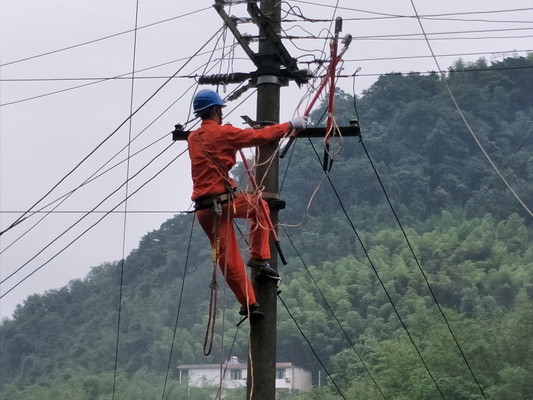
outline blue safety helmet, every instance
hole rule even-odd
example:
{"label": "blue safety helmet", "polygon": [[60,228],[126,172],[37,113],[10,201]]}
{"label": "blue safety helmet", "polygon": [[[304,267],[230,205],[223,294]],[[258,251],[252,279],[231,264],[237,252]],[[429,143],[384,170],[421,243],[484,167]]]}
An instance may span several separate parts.
{"label": "blue safety helmet", "polygon": [[224,101],[222,99],[217,93],[211,90],[207,89],[202,89],[204,90],[199,91],[194,98],[193,103],[194,114],[203,111],[213,106],[218,106],[225,107]]}

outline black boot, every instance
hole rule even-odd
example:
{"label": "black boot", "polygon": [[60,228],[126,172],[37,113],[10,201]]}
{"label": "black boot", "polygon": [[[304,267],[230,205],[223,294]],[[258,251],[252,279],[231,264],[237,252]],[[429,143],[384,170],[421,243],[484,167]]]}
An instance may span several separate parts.
{"label": "black boot", "polygon": [[257,317],[261,318],[265,315],[264,314],[263,312],[259,311],[259,305],[257,302],[252,304],[247,307],[247,306],[242,305],[240,309],[239,314],[243,316]]}
{"label": "black boot", "polygon": [[269,268],[270,268],[270,263],[269,265],[268,260],[252,258],[250,258],[247,263],[247,266],[254,269]]}

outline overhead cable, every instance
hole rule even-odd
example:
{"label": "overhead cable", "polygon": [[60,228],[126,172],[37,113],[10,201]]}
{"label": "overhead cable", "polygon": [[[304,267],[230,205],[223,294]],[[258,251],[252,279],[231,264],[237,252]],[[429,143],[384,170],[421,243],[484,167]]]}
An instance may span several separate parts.
{"label": "overhead cable", "polygon": [[[132,134],[132,124],[133,118],[129,118],[128,133],[126,171],[125,195],[123,219],[122,246],[122,255],[120,263],[120,277],[118,303],[116,341],[113,379],[112,394],[112,400],[114,400],[116,392],[120,336],[122,316],[123,285],[124,281],[124,272],[126,253],[127,222],[128,216],[127,212],[128,208],[129,183],[130,179],[131,152]],[[135,70],[137,54],[138,23],[139,13],[139,0],[136,0],[133,44],[132,59],[132,67],[131,78],[129,111],[131,116],[133,114],[134,102],[135,74]]]}
{"label": "overhead cable", "polygon": [[278,297],[285,308],[291,319],[292,319],[300,333],[304,339],[317,360],[320,364],[326,373],[339,394],[344,400],[347,400],[340,388],[336,383],[334,379],[320,358],[318,354],[313,347],[311,343],[303,331],[295,318],[290,311],[288,307],[279,293],[278,292]]}
{"label": "overhead cable", "polygon": [[[355,227],[333,183],[328,172],[324,172],[325,176],[329,183],[338,201],[342,211],[345,216],[355,235],[377,279],[392,307],[394,312],[407,335],[419,358],[438,392],[442,398],[444,400],[446,399],[442,391],[420,351],[398,310],[387,288],[371,258],[361,237]],[[311,139],[309,138],[309,142],[320,164],[321,164],[321,159]]]}
{"label": "overhead cable", "polygon": [[[131,79],[131,72],[127,72],[116,76],[101,78],[60,78],[36,79],[0,79],[0,82],[12,82],[41,81],[43,82],[56,81],[94,80],[91,82],[50,92],[4,103],[0,104],[0,107],[8,106],[41,98],[77,89],[113,80]],[[185,57],[135,71],[137,73],[143,72],[181,61],[188,60],[192,57]],[[169,79],[169,75],[163,76],[141,77],[137,76],[135,80],[146,79]],[[184,76],[180,76],[176,74],[170,76],[171,79],[184,78],[197,78],[197,75],[193,75],[189,74]],[[212,53],[212,50],[208,52],[201,52],[194,55],[193,57]]]}
{"label": "overhead cable", "polygon": [[[441,73],[441,80],[445,86],[448,93],[455,107],[468,130],[483,154],[489,163],[505,185],[525,211],[533,218],[533,213],[519,196],[501,173],[486,151],[468,122],[464,114],[458,104],[445,77]],[[441,71],[440,63],[434,53],[433,48],[427,35],[426,34],[424,27],[420,19],[417,19],[421,30],[425,38],[429,50],[439,71]],[[413,1],[414,0],[410,0],[411,4],[416,15],[418,15],[417,9]],[[478,387],[482,390],[480,386]]]}
{"label": "overhead cable", "polygon": [[[70,225],[70,227],[65,230],[45,246],[33,256],[14,271],[6,277],[1,280],[0,284],[2,284],[8,280],[41,254],[53,244],[81,222],[100,206],[107,200],[109,199],[132,180],[136,177],[142,172],[153,162],[167,151],[175,142],[172,142],[164,149],[145,165],[135,174],[129,178],[118,187],[109,194],[88,212],[85,214],[74,223]],[[116,210],[118,206],[114,206],[111,210],[112,211]],[[129,196],[127,196],[126,200],[122,201],[119,205],[125,202]],[[106,216],[110,214],[108,213],[103,215]]]}
{"label": "overhead cable", "polygon": [[365,370],[365,371],[384,399],[387,400],[387,399],[379,385],[373,376],[364,360],[355,347],[355,346],[330,305],[304,260],[302,256],[296,247],[292,239],[289,235],[285,227],[282,224],[281,226],[287,238],[291,244],[301,262],[323,300],[330,313],[333,317],[345,337]]}
{"label": "overhead cable", "polygon": [[411,16],[396,14],[387,13],[365,10],[346,7],[338,7],[331,5],[320,3],[302,0],[292,0],[293,3],[299,3],[312,5],[327,8],[335,8],[347,11],[351,11],[375,15],[377,15],[394,18],[425,18],[429,16],[441,16],[464,15],[491,14],[495,14],[511,12],[518,12],[529,11],[533,10],[531,7],[525,8],[504,9],[498,10],[486,10],[466,12],[462,12],[439,14],[435,14],[423,15],[419,17],[418,15]]}
{"label": "overhead cable", "polygon": [[172,339],[167,365],[163,387],[162,391],[161,400],[164,400],[169,374],[171,369],[172,359],[177,334],[178,324],[181,309],[187,271],[188,267],[194,227],[195,223],[195,214],[193,213],[187,248],[183,270],[182,280],[178,303],[175,320]]}
{"label": "overhead cable", "polygon": [[85,42],[63,48],[32,56],[21,59],[0,64],[0,67],[3,67],[27,61],[45,56],[50,55],[69,50],[95,43],[109,39],[126,34],[150,27],[168,22],[188,16],[204,11],[211,9],[211,7],[206,7],[199,10],[194,11],[178,16],[159,21],[140,27],[121,32]]}
{"label": "overhead cable", "polygon": [[[12,291],[30,277],[49,263],[82,237],[88,232],[102,221],[106,217],[111,213],[107,213],[94,223],[85,230],[45,262],[35,269],[30,273],[20,280],[8,290],[0,295],[0,300]],[[137,189],[129,195],[129,199],[130,198],[137,193],[158,176],[177,160],[177,159],[187,151],[186,149],[174,158],[152,177]],[[112,211],[116,210],[126,200],[122,200],[122,201],[112,208]]]}
{"label": "overhead cable", "polygon": [[[68,177],[74,172],[106,142],[121,128],[139,111],[155,97],[172,79],[176,75],[205,47],[213,38],[217,36],[221,29],[219,29],[210,39],[203,44],[200,48],[181,68],[177,70],[175,74],[170,77],[152,94],[132,113],[109,135],[86,156],[69,172],[62,178],[44,195],[33,205],[29,209],[29,210],[33,209],[51,193]],[[24,221],[28,211],[27,211],[7,228],[0,232],[0,236]]]}

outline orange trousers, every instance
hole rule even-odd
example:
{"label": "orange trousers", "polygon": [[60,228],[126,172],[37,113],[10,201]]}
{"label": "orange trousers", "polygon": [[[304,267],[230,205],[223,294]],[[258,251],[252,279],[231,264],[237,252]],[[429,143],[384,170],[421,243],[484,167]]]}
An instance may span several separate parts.
{"label": "orange trousers", "polygon": [[[263,259],[270,259],[269,232],[266,219],[270,216],[265,216],[260,202],[265,201],[253,195],[242,193],[231,203],[222,204],[222,215],[217,217],[211,208],[196,211],[197,218],[204,231],[209,238],[212,248],[216,247],[216,239],[219,239],[218,263],[228,285],[235,295],[239,303],[245,306],[256,302],[255,294],[240,253],[233,223],[233,218],[244,218],[250,220],[250,254],[252,258]],[[215,225],[219,226],[215,233]],[[218,217],[218,224],[214,219]]]}

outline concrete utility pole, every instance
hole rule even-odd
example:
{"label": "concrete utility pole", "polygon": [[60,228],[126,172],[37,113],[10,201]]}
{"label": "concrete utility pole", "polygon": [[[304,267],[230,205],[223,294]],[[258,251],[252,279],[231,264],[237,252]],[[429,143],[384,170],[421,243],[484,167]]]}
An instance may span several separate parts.
{"label": "concrete utility pole", "polygon": [[[270,279],[257,279],[252,276],[252,281],[258,302],[264,314],[264,319],[251,319],[250,348],[250,356],[248,362],[247,399],[260,400],[275,400],[276,348],[277,288],[277,281]],[[275,52],[272,41],[260,40],[258,51],[257,90],[257,122],[264,126],[279,122],[280,104],[280,86],[279,77],[270,73],[280,70],[280,62],[278,58],[273,56]],[[277,154],[278,141],[263,145],[259,148],[256,172],[256,179],[259,185],[264,187],[265,192],[274,196],[278,195],[279,158]],[[264,15],[270,16],[271,24],[278,34],[280,30],[281,2],[275,1],[262,1],[260,9]],[[272,243],[272,235],[270,242],[271,255],[270,266],[277,271],[278,253],[276,248]],[[278,220],[278,209],[275,202],[270,202],[270,211],[271,219],[275,230]],[[261,25],[259,36],[265,37],[266,33]],[[268,162],[271,157],[272,161]]]}

